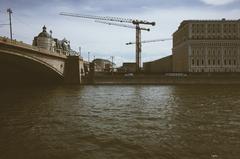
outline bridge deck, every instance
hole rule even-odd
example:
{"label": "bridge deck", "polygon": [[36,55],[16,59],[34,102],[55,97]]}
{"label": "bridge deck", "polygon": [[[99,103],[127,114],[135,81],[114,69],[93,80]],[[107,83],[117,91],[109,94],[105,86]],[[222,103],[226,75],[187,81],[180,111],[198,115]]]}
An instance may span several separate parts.
{"label": "bridge deck", "polygon": [[16,48],[28,50],[32,51],[36,53],[44,54],[45,55],[52,56],[65,59],[68,57],[66,55],[55,52],[50,51],[45,49],[39,48],[38,47],[27,44],[20,41],[12,40],[12,41],[9,39],[5,37],[1,37],[0,35],[0,46],[2,45],[15,47]]}

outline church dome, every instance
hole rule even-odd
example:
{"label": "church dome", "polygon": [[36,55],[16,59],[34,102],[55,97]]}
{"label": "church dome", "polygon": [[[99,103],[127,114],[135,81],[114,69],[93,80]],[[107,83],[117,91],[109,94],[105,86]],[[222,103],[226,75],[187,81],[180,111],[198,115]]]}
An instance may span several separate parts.
{"label": "church dome", "polygon": [[44,25],[42,29],[44,30],[37,36],[39,37],[43,37],[50,38],[51,37],[49,33],[47,33],[46,29],[47,29],[45,25]]}

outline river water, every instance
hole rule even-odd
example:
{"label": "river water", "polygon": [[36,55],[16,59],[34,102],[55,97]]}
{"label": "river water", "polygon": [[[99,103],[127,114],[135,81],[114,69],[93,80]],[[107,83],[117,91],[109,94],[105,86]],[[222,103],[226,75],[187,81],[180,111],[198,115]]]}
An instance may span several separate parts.
{"label": "river water", "polygon": [[193,86],[181,85],[179,86],[59,86],[3,88],[0,92],[0,159],[7,159],[116,159],[120,158],[141,159],[209,159],[213,158],[222,159],[240,159],[240,86],[232,85],[203,85]]}

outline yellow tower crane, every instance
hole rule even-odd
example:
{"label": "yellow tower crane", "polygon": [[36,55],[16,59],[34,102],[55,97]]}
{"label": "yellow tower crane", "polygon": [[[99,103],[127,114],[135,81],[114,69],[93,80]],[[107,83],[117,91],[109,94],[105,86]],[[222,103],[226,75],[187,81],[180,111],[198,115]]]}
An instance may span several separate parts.
{"label": "yellow tower crane", "polygon": [[[136,29],[136,64],[137,72],[140,72],[141,68],[141,30],[150,31],[150,29],[142,28],[141,29],[140,25],[148,25],[155,26],[156,23],[154,22],[149,22],[144,20],[140,20],[123,18],[116,17],[102,16],[98,16],[81,14],[69,13],[65,12],[61,12],[60,15],[67,16],[77,17],[91,19],[95,19],[97,23],[102,23],[110,25],[114,25],[124,27],[132,28]],[[122,23],[129,23],[133,24],[133,26],[124,24],[120,24]],[[115,23],[105,22],[108,21],[118,22],[119,23]]]}

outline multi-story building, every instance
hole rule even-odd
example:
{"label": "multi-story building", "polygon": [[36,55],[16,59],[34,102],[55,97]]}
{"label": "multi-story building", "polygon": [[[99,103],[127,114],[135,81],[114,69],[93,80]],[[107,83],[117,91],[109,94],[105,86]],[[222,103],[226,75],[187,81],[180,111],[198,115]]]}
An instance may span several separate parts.
{"label": "multi-story building", "polygon": [[95,59],[91,62],[94,64],[94,71],[97,72],[110,72],[115,66],[115,64],[110,61],[106,59],[101,59],[97,58],[99,59]]}
{"label": "multi-story building", "polygon": [[229,20],[224,19],[220,20],[189,20],[183,21],[180,25],[178,29],[173,35],[173,72],[240,72],[240,20]]}
{"label": "multi-story building", "polygon": [[69,41],[64,38],[63,40],[59,40],[55,38],[52,37],[52,31],[50,31],[50,35],[47,31],[47,30],[46,26],[43,26],[42,31],[42,32],[37,35],[39,36],[35,36],[33,42],[33,46],[38,46],[36,47],[41,48],[52,52],[56,52],[67,55],[72,54],[76,54],[76,52],[71,49],[70,45],[70,41]]}
{"label": "multi-story building", "polygon": [[172,55],[165,57],[154,61],[148,62],[143,63],[143,69],[145,73],[168,73],[172,72]]}

